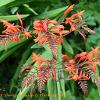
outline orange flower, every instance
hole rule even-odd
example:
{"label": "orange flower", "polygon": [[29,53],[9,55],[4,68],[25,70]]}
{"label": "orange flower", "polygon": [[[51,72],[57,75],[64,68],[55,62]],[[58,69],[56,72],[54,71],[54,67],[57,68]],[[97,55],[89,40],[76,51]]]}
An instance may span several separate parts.
{"label": "orange flower", "polygon": [[64,13],[64,15],[68,14],[69,12],[73,10],[74,4],[72,5],[68,8],[67,9]]}
{"label": "orange flower", "polygon": [[[64,27],[63,25],[60,25],[56,22],[58,21],[52,20],[48,20],[50,19],[46,20],[48,19],[44,20],[35,21],[34,23],[33,23],[35,31],[34,29],[34,33],[39,34],[45,32],[43,33],[49,32],[53,33],[57,33],[61,36],[64,34],[69,32],[70,31],[66,31],[65,32]],[[52,24],[54,25],[49,25]]]}
{"label": "orange flower", "polygon": [[69,24],[71,28],[70,27],[70,31],[72,31],[76,30],[74,23],[76,22],[74,18],[75,17],[69,17],[71,18],[66,18],[65,24]]}
{"label": "orange flower", "polygon": [[31,33],[30,35],[31,32],[27,32],[25,29],[23,32],[23,37],[27,38],[27,39],[31,37]]}
{"label": "orange flower", "polygon": [[67,69],[70,73],[74,73],[75,69],[75,64],[74,60],[69,60],[69,61],[64,63],[65,69],[66,71]]}
{"label": "orange flower", "polygon": [[40,55],[36,55],[34,52],[32,55],[32,62],[38,62],[39,66],[44,62],[47,64],[48,64],[48,61],[43,58],[42,59]]}
{"label": "orange flower", "polygon": [[78,58],[78,65],[81,61],[86,59],[87,52],[82,52],[82,53],[75,55],[74,60],[77,60]]}
{"label": "orange flower", "polygon": [[28,39],[29,38],[31,37],[31,32],[26,31],[24,28],[23,21],[21,19],[20,15],[18,13],[16,14],[20,22],[23,33],[23,37]]}
{"label": "orange flower", "polygon": [[[82,73],[82,70],[80,71],[80,73],[78,72],[78,70],[75,72],[75,75],[74,74],[72,75],[72,79],[76,81],[76,80],[89,80],[89,76],[88,75],[86,75],[84,73]],[[79,73],[79,74],[78,73]]]}
{"label": "orange flower", "polygon": [[67,24],[74,23],[75,22],[74,17],[69,17],[68,19],[67,17],[65,23]]}
{"label": "orange flower", "polygon": [[35,30],[34,29],[34,33],[38,34],[43,32],[47,32],[48,30],[48,26],[51,24],[57,24],[57,21],[53,20],[45,19],[47,20],[42,20],[34,21],[33,25]]}
{"label": "orange flower", "polygon": [[96,66],[91,66],[93,67],[89,66],[85,66],[85,69],[90,70],[94,72],[96,71]]}
{"label": "orange flower", "polygon": [[51,26],[50,31],[53,33],[57,33],[61,36],[69,33],[69,31],[68,30],[64,30],[64,26],[62,25],[58,25],[54,26]]}
{"label": "orange flower", "polygon": [[20,32],[21,26],[12,24],[5,20],[1,19],[0,21],[4,24],[6,28],[2,33],[5,34],[18,34]]}
{"label": "orange flower", "polygon": [[16,15],[20,22],[22,28],[24,28],[23,25],[23,21],[21,19],[20,15],[17,13]]}
{"label": "orange flower", "polygon": [[[46,36],[44,35],[40,36],[39,36],[35,39],[33,40],[36,42],[40,43],[41,45],[44,44],[49,44],[50,42]],[[62,42],[63,43],[64,42],[63,39],[58,36],[57,36],[53,34],[53,35],[50,36],[55,40],[53,41],[57,44],[58,44]]]}
{"label": "orange flower", "polygon": [[64,42],[62,38],[56,35],[52,35],[52,36],[56,42],[56,44],[63,43]]}
{"label": "orange flower", "polygon": [[89,80],[90,78],[91,77],[87,74],[83,73],[82,78],[82,80]]}
{"label": "orange flower", "polygon": [[[58,44],[62,42],[63,42],[63,40],[60,36],[64,35],[62,34],[69,31],[64,31],[64,27],[63,26],[58,24],[57,21],[53,20],[45,19],[47,20],[42,20],[36,21],[33,23],[35,31],[34,29],[34,33],[38,34],[38,36],[35,40],[34,38],[35,42],[39,42],[41,44],[49,44],[49,46],[52,46],[50,48],[54,49],[55,48],[51,48],[54,47]],[[61,35],[59,36],[55,34],[57,34]]]}
{"label": "orange flower", "polygon": [[43,36],[39,36],[35,39],[34,40],[35,42],[39,42],[41,45],[44,44],[48,43],[48,41],[45,35],[41,35]]}
{"label": "orange flower", "polygon": [[[1,19],[0,20],[4,25],[6,29],[2,32],[1,38],[2,38],[0,42],[3,43],[4,43],[5,47],[7,47],[7,42],[11,42],[14,41],[19,42],[20,38],[21,26],[12,24],[5,20]],[[3,38],[4,37],[6,38]]]}
{"label": "orange flower", "polygon": [[72,15],[72,17],[76,17],[80,19],[82,19],[82,14],[83,16],[84,11],[79,11],[81,12],[77,12],[77,13]]}
{"label": "orange flower", "polygon": [[69,56],[62,54],[62,56],[61,57],[65,60],[69,60],[67,61],[71,60]]}
{"label": "orange flower", "polygon": [[76,71],[73,75],[73,72],[71,75],[73,80],[75,80],[75,81],[80,79],[81,77],[81,72],[79,76],[78,74],[78,70],[76,70]]}
{"label": "orange flower", "polygon": [[89,58],[87,59],[92,59],[93,57],[97,58],[98,56],[98,52],[99,54],[100,47],[95,47],[97,48],[92,48],[92,51],[88,53],[87,57]]}
{"label": "orange flower", "polygon": [[[77,29],[82,27],[83,24],[81,23],[83,23],[82,18],[83,12],[85,11],[79,11],[81,12],[77,12],[77,13],[72,15],[71,17],[67,18],[66,19],[64,23],[67,24],[71,25],[70,26],[70,32],[75,31],[77,31]],[[83,38],[85,39],[84,31],[78,31]],[[85,30],[85,27],[84,28]]]}
{"label": "orange flower", "polygon": [[39,66],[39,67],[41,70],[45,68],[45,66],[41,65],[43,66]]}
{"label": "orange flower", "polygon": [[66,69],[69,73],[68,78],[70,78],[76,81],[77,80],[89,80],[89,79],[91,76],[90,72],[91,73],[92,73],[96,71],[96,66],[99,65],[100,65],[100,57],[98,56],[99,48],[100,47],[96,47],[98,48],[92,49],[92,51],[88,52],[83,52],[79,54],[75,55],[74,59],[71,60],[69,56],[65,55],[61,56],[65,59],[63,60],[67,60],[69,62],[64,62],[63,64],[65,67],[65,71]]}

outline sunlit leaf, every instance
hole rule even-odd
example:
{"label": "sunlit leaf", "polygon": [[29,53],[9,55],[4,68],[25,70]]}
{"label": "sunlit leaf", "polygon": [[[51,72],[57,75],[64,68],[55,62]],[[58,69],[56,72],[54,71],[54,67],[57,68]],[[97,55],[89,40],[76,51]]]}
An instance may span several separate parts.
{"label": "sunlit leaf", "polygon": [[12,2],[16,0],[0,0],[0,7]]}
{"label": "sunlit leaf", "polygon": [[[16,15],[8,15],[6,16],[0,16],[0,19],[4,19],[8,21],[13,21],[18,20],[18,19]],[[25,15],[21,15],[20,14],[21,18],[25,18],[29,16],[29,14],[23,14]]]}

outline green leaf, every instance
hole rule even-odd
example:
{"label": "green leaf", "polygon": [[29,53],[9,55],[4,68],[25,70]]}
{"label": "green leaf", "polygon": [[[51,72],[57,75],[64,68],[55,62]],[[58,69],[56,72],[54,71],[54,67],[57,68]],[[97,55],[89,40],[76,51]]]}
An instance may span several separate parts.
{"label": "green leaf", "polygon": [[46,12],[45,12],[41,14],[34,18],[38,19],[51,18],[53,18],[57,16],[63,12],[65,10],[66,10],[67,7],[64,7],[57,9]]}
{"label": "green leaf", "polygon": [[0,100],[4,100],[4,98],[0,96]]}
{"label": "green leaf", "polygon": [[97,13],[95,16],[95,18],[100,25],[100,13]]}
{"label": "green leaf", "polygon": [[[52,78],[47,82],[48,86],[47,85],[48,89],[48,94],[50,98],[50,100],[61,100],[61,94],[65,94],[64,85],[65,87],[64,81],[57,81],[57,82],[52,79],[54,78]],[[49,60],[53,59],[52,58],[51,50],[49,46],[47,45],[43,45],[43,46],[45,50],[42,54],[41,56],[46,59]],[[62,50],[60,45],[59,49],[60,51],[58,53],[59,57],[61,55],[61,50]],[[34,68],[30,70],[32,71],[29,72],[30,75],[31,72],[35,72],[35,69]],[[59,61],[61,61],[61,57],[58,58]],[[36,62],[35,65],[36,67]],[[60,65],[60,67],[61,67],[61,66]],[[58,78],[58,80],[59,80],[59,79]],[[27,92],[28,92],[28,91],[27,90]]]}
{"label": "green leaf", "polygon": [[[26,3],[26,4],[32,2],[33,4],[33,0],[16,0],[14,1],[10,3],[9,3],[8,7],[12,7],[10,8],[17,6],[19,6]],[[36,1],[35,0],[35,2],[36,2]]]}
{"label": "green leaf", "polygon": [[91,35],[88,36],[87,40],[85,46],[86,44],[86,49],[89,50],[91,50],[91,46],[92,47],[100,46],[100,27],[96,27],[98,28],[95,28],[94,32],[95,30],[95,34]]}
{"label": "green leaf", "polygon": [[26,95],[30,88],[29,87],[25,87],[21,92],[21,89],[16,98],[16,100],[22,100]]}
{"label": "green leaf", "polygon": [[16,42],[10,43],[9,42],[8,51],[7,49],[6,51],[5,48],[2,44],[0,50],[1,51],[2,51],[5,50],[3,53],[0,57],[0,62],[4,61],[7,57],[8,57],[20,47],[28,40],[24,39],[21,39],[19,43],[14,43]]}
{"label": "green leaf", "polygon": [[7,46],[7,48],[5,48],[5,47],[2,43],[0,46],[0,52],[4,50],[7,50],[13,47],[18,45],[19,44],[23,43],[23,42],[27,41],[27,39],[23,39],[21,38],[20,42],[9,42]]}
{"label": "green leaf", "polygon": [[[17,16],[15,15],[8,15],[6,16],[0,16],[0,19],[4,19],[8,21],[13,21],[18,20]],[[29,16],[29,14],[24,14],[19,16],[22,18],[25,18]]]}
{"label": "green leaf", "polygon": [[[61,92],[62,94],[61,90],[60,83],[61,82],[57,81],[57,90],[58,94],[57,92],[58,98],[58,100],[61,100]],[[58,75],[57,74],[57,76],[58,76]]]}
{"label": "green leaf", "polygon": [[93,15],[94,14],[91,10],[87,10],[84,14],[84,16],[83,16],[85,20],[88,24],[89,25],[94,25],[92,26],[96,25],[95,18]]}
{"label": "green leaf", "polygon": [[23,44],[19,45],[9,50],[4,52],[5,53],[1,55],[0,59],[0,63],[3,62],[6,58],[12,54],[14,53],[12,52],[15,52],[18,48],[22,46],[22,45]]}
{"label": "green leaf", "polygon": [[66,95],[64,99],[62,100],[76,100],[74,96],[72,95],[70,91],[66,91]]}
{"label": "green leaf", "polygon": [[34,15],[38,15],[29,5],[25,4],[23,6],[29,11],[33,13]]}
{"label": "green leaf", "polygon": [[[28,86],[27,86],[22,90],[20,88],[20,91],[17,96],[16,99],[17,100],[23,100],[23,99],[29,91],[30,87]],[[32,58],[31,55],[23,66],[31,65],[32,63]],[[34,71],[31,69],[32,70],[28,73],[30,74],[30,72]]]}
{"label": "green leaf", "polygon": [[12,2],[16,0],[0,0],[0,7]]}
{"label": "green leaf", "polygon": [[71,46],[64,37],[63,40],[64,38],[63,48],[65,49],[66,53],[70,53],[68,54],[72,55],[74,54],[74,52]]}
{"label": "green leaf", "polygon": [[88,97],[85,98],[85,100],[100,100],[97,98],[100,98],[98,91],[98,90],[92,88],[92,89],[89,94]]}
{"label": "green leaf", "polygon": [[57,90],[56,81],[53,80],[53,78],[50,78],[47,83],[48,92],[49,100],[58,100],[58,99],[57,96],[58,98],[57,94]]}
{"label": "green leaf", "polygon": [[31,49],[42,48],[42,46],[38,43],[36,43],[32,45],[31,48]]}
{"label": "green leaf", "polygon": [[[27,63],[25,63],[28,57],[31,52],[30,47],[32,45],[28,46],[28,47],[24,53],[23,53],[21,61],[19,63],[15,73],[11,81],[10,91],[10,93],[15,84],[18,78],[21,68],[22,67],[24,67],[23,64],[25,65]],[[30,60],[29,62],[31,62]]]}
{"label": "green leaf", "polygon": [[[42,53],[42,57],[44,58],[47,57],[45,58],[49,60],[52,59],[51,56],[50,51],[49,53],[50,49],[47,45],[44,45],[44,47],[46,50]],[[26,87],[26,88],[18,93],[17,98],[16,100],[22,100],[27,92],[29,91],[29,87]],[[32,57],[30,56],[29,58],[23,66],[26,66],[32,63]],[[34,68],[30,70],[32,71],[29,72],[30,75],[30,73],[35,71]],[[36,63],[35,62],[35,64],[36,64]],[[22,95],[23,94],[25,95]]]}
{"label": "green leaf", "polygon": [[[64,78],[64,75],[63,70],[61,73],[57,73],[57,75],[58,79],[56,79],[59,80],[60,85],[61,89],[61,93],[59,94],[63,94],[64,97],[65,95],[65,80],[62,80],[58,78]],[[57,61],[60,62],[62,61],[61,54],[62,56],[62,47],[63,46],[59,45],[58,54]],[[60,64],[59,64],[55,67],[60,68],[64,67]]]}
{"label": "green leaf", "polygon": [[27,66],[32,64],[32,56],[30,56],[27,60],[23,66]]}
{"label": "green leaf", "polygon": [[52,59],[52,55],[50,47],[46,44],[42,46],[46,49],[45,50],[42,54],[42,57],[48,60],[51,60]]}

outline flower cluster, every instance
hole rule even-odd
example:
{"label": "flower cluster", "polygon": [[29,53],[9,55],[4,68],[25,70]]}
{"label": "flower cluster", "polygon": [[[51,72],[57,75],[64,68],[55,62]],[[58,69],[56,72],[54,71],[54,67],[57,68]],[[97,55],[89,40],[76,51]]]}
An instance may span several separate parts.
{"label": "flower cluster", "polygon": [[[98,47],[94,49],[91,50],[93,51],[87,52],[83,52],[79,54],[76,54],[74,57],[74,59],[72,59],[68,56],[63,54],[62,57],[62,62],[58,62],[55,60],[56,61],[51,60],[47,60],[41,57],[42,56],[38,54],[38,55],[34,53],[32,55],[32,62],[35,63],[37,63],[37,67],[36,64],[34,65],[36,66],[27,66],[22,68],[21,73],[24,71],[29,72],[29,74],[25,74],[25,77],[23,78],[22,85],[23,89],[26,86],[35,86],[34,81],[37,81],[38,85],[38,88],[41,94],[42,92],[43,87],[52,76],[54,80],[57,81],[56,74],[60,72],[64,72],[62,71],[68,72],[68,76],[64,76],[66,77],[62,79],[69,80],[79,81],[78,82],[78,83],[82,89],[82,90],[85,96],[88,92],[87,87],[88,87],[86,83],[87,80],[94,78],[93,74],[94,75],[96,71],[96,66],[99,65],[100,65],[100,61],[99,52],[100,48]],[[57,63],[58,63],[64,67],[62,68],[56,68]],[[30,70],[34,69],[34,72],[30,71]],[[98,85],[98,83],[96,84]],[[100,86],[96,86],[98,87]]]}
{"label": "flower cluster", "polygon": [[[4,42],[4,40],[13,41],[19,41],[20,39],[20,37],[21,33],[23,37],[27,39],[28,39],[34,35],[35,33],[37,37],[33,40],[41,45],[49,44],[48,45],[48,46],[50,49],[51,54],[52,58],[51,60],[47,60],[40,55],[41,54],[32,53],[32,61],[33,65],[26,66],[22,68],[20,75],[25,71],[27,72],[24,77],[22,81],[22,88],[29,86],[33,88],[34,88],[34,82],[37,81],[39,91],[42,93],[42,89],[44,85],[52,76],[54,80],[57,81],[57,74],[61,69],[62,71],[60,72],[66,71],[68,72],[68,76],[65,77],[68,77],[63,79],[70,80],[79,81],[79,83],[85,95],[87,92],[87,85],[82,81],[86,81],[93,77],[93,73],[97,72],[96,71],[96,66],[99,65],[100,65],[100,61],[99,52],[100,47],[98,47],[89,52],[83,52],[74,56],[74,59],[72,59],[68,56],[66,55],[62,55],[62,61],[60,62],[57,60],[58,56],[59,43],[60,44],[64,42],[63,37],[64,36],[72,32],[73,31],[79,32],[79,33],[85,40],[85,31],[87,31],[91,33],[94,33],[94,31],[90,29],[84,21],[82,17],[84,11],[81,11],[76,13],[69,17],[66,16],[73,10],[74,5],[72,5],[65,11],[61,22],[70,26],[71,27],[67,27],[68,30],[66,30],[66,28],[55,20],[46,19],[34,21],[32,27],[35,29],[31,31],[27,31],[24,27],[23,22],[21,19],[19,14],[17,12],[17,16],[19,20],[20,24],[21,25],[16,25],[12,24],[5,20],[1,19],[0,20],[4,25],[5,27],[5,29],[0,36],[0,42]],[[57,70],[57,63],[64,67],[60,69],[58,68]]]}
{"label": "flower cluster", "polygon": [[[72,11],[74,6],[73,4],[72,6],[70,6],[64,13],[64,14],[63,18],[64,16],[63,20],[62,20],[65,24],[69,24],[70,26],[70,32],[74,31],[79,32],[79,33],[85,41],[86,37],[85,39],[85,31],[89,32],[90,33],[96,33],[94,31],[89,28],[88,27],[86,23],[86,21],[85,23],[82,17],[82,16],[84,12],[85,11],[81,11],[76,13],[71,16],[66,18],[65,17],[67,17],[65,16],[69,14],[68,13]],[[65,18],[65,20],[64,22],[64,18]]]}
{"label": "flower cluster", "polygon": [[13,41],[18,42],[20,41],[20,37],[21,33],[23,33],[23,37],[29,39],[27,38],[31,37],[30,33],[31,35],[31,32],[26,31],[24,27],[23,28],[23,23],[21,19],[19,14],[17,12],[17,16],[19,20],[21,25],[16,25],[12,24],[5,20],[1,19],[0,18],[0,23],[1,21],[4,25],[5,29],[2,33],[2,35],[0,35],[0,43],[4,43],[6,47],[7,40],[9,42],[15,42]]}
{"label": "flower cluster", "polygon": [[[63,35],[62,34],[66,33],[65,29],[64,31],[64,26],[60,25],[59,25],[57,21],[53,20],[45,19],[47,20],[44,20],[34,21],[33,25],[35,30],[34,29],[34,33],[38,34],[38,36],[35,40],[35,42],[39,42],[41,44],[45,44],[49,42],[49,38],[53,38],[54,41],[59,44],[59,43],[64,41],[63,40],[61,37],[59,37]],[[54,34],[57,33],[58,33],[59,36],[58,36]]]}
{"label": "flower cluster", "polygon": [[0,43],[3,43],[3,41],[6,47],[7,40],[8,41],[14,41],[18,42],[20,39],[20,32],[21,26],[12,24],[5,20],[1,19],[0,20],[2,23],[3,23],[5,28],[6,28],[2,33],[2,35],[0,35]]}
{"label": "flower cluster", "polygon": [[5,20],[1,19],[0,21],[3,23],[6,29],[1,33],[6,34],[12,34],[10,33],[15,34],[16,34],[20,32],[20,30],[21,26],[12,24],[8,22]]}
{"label": "flower cluster", "polygon": [[71,58],[66,55],[62,55],[62,57],[63,59],[68,61],[69,62],[64,62],[63,66],[64,64],[65,67],[65,71],[66,69],[69,73],[68,78],[71,79],[76,80],[74,81],[79,80],[89,80],[91,76],[91,74],[95,72],[96,70],[96,66],[100,64],[100,59],[98,55],[99,51],[99,47],[98,47],[94,49],[90,52],[83,52],[79,54],[78,54],[73,58],[75,59],[69,59]]}
{"label": "flower cluster", "polygon": [[34,30],[33,34],[34,33],[38,34],[38,36],[35,40],[34,38],[35,42],[37,42],[41,44],[41,45],[44,44],[49,44],[50,49],[51,47],[52,54],[54,58],[57,57],[58,46],[57,45],[61,43],[62,41],[63,43],[63,39],[61,37],[64,33],[69,32],[64,30],[64,26],[58,24],[58,22],[54,20],[46,19],[44,20],[34,21],[33,25],[35,30]]}

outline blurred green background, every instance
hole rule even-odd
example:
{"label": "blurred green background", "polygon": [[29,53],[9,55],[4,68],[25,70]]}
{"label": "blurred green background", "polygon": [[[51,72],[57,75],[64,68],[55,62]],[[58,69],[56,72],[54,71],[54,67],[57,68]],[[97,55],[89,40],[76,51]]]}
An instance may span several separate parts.
{"label": "blurred green background", "polygon": [[[62,52],[72,57],[76,54],[80,52],[87,51],[91,50],[91,46],[92,47],[100,46],[100,0],[0,0],[0,19],[5,19],[13,23],[19,24],[19,22],[16,16],[17,11],[18,12],[23,20],[24,24],[24,27],[28,30],[32,30],[32,25],[34,20],[36,20],[46,18],[55,19],[59,21],[60,17],[63,15],[63,11],[65,10],[67,5],[68,6],[74,4],[75,4],[74,11],[71,13],[76,12],[81,10],[85,10],[84,16],[83,16],[85,21],[86,21],[91,29],[95,30],[96,33],[92,35],[88,34],[87,35],[87,41],[86,39],[85,43],[78,33],[70,34],[69,35],[65,37],[66,44],[62,44]],[[8,43],[8,47],[5,51],[4,45],[0,45],[0,94],[4,94],[8,93],[17,94],[20,89],[20,81],[21,81],[18,77],[19,72],[22,66],[24,65],[28,65],[32,63],[30,58],[32,51],[38,52],[41,53],[42,49],[37,47],[33,47],[31,46],[35,44],[31,38],[29,40],[23,39],[18,43]],[[65,87],[66,93],[65,91],[66,96],[61,100],[99,100],[99,92],[94,84],[90,81],[89,80],[88,85],[89,93],[87,97],[83,96],[82,92],[77,86],[76,82],[71,81],[67,81],[66,83],[65,81]],[[26,97],[22,100],[43,100],[47,99],[48,100],[50,98],[42,96],[44,97],[36,97],[32,98],[30,97]],[[4,96],[4,95],[0,97],[0,100],[15,100],[15,96]],[[2,23],[0,23],[0,34],[2,33],[3,27]],[[100,70],[100,68],[99,67],[98,70],[98,74]],[[56,98],[52,99],[50,100],[56,100]],[[47,89],[45,92],[47,93]]]}

